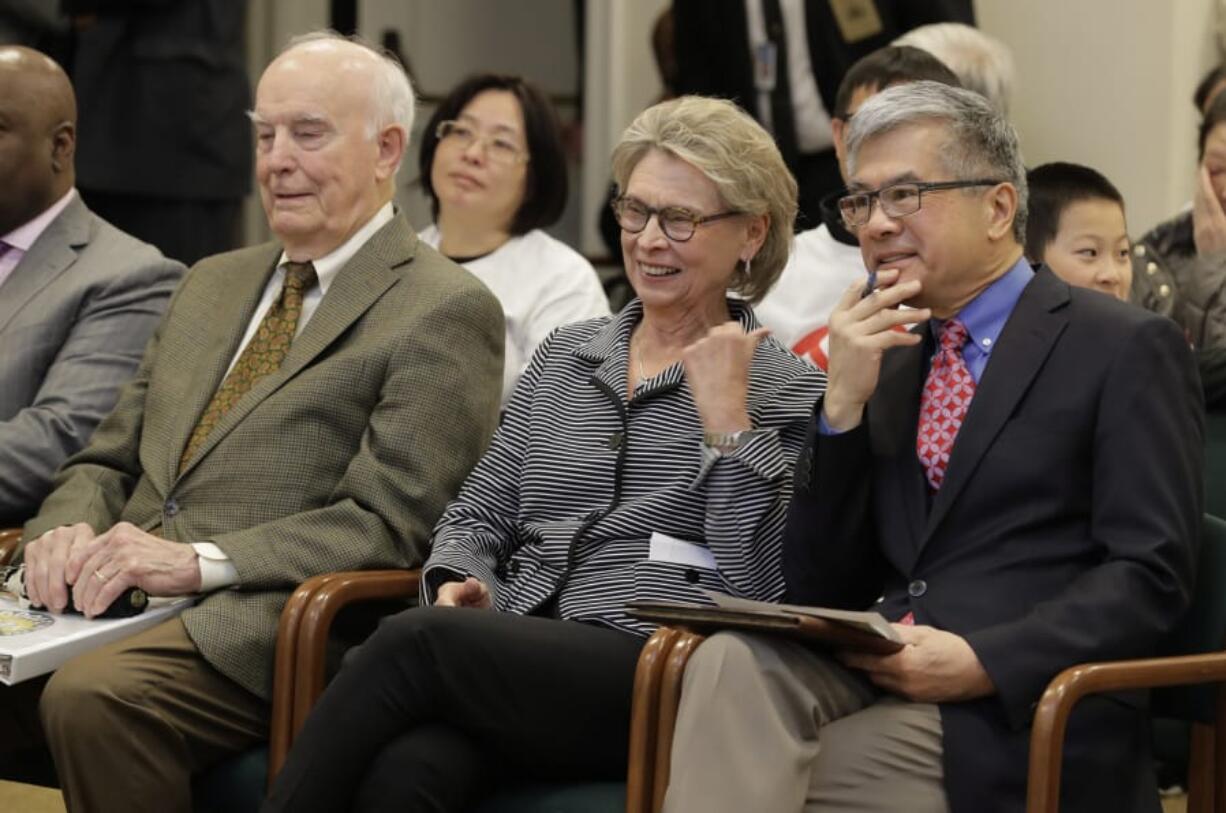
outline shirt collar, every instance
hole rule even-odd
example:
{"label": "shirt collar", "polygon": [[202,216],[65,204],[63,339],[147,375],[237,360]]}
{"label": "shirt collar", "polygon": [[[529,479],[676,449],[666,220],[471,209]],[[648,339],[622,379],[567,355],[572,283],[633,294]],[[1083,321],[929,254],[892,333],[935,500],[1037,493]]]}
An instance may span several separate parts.
{"label": "shirt collar", "polygon": [[[978,352],[986,356],[994,347],[1023,290],[1034,275],[1034,270],[1023,256],[1003,275],[994,281],[956,315],[966,328],[969,336],[968,346],[974,346]],[[933,336],[939,335],[940,321],[932,320]]]}
{"label": "shirt collar", "polygon": [[[393,204],[389,201],[380,208],[377,213],[360,228],[344,243],[326,255],[311,261],[317,274],[320,291],[323,295],[341,269],[379,229],[391,221],[394,215]],[[278,268],[290,261],[284,250],[278,261]]]}
{"label": "shirt collar", "polygon": [[27,252],[46,229],[70,203],[77,194],[75,188],[71,188],[68,192],[35,218],[0,238],[5,243],[23,252]]}

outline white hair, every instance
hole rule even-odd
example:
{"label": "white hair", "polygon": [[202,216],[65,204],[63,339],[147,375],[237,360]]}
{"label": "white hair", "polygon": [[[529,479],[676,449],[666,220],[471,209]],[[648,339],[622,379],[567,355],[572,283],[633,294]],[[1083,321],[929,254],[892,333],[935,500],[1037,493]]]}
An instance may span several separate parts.
{"label": "white hair", "polygon": [[331,30],[319,30],[291,38],[279,56],[300,47],[326,42],[352,44],[368,51],[379,61],[370,90],[372,98],[371,119],[367,125],[367,137],[371,138],[388,125],[398,125],[404,129],[406,140],[411,132],[416,108],[416,101],[411,82],[404,68],[394,55],[358,36],[345,36]]}
{"label": "white hair", "polygon": [[950,137],[942,146],[938,159],[952,176],[951,180],[968,180],[979,177],[994,178],[1010,183],[1017,190],[1017,208],[1013,223],[1013,233],[1019,244],[1024,244],[1028,205],[1028,189],[1026,171],[1016,132],[1005,116],[978,93],[932,81],[919,81],[890,87],[871,97],[853,116],[846,133],[845,141],[849,174],[855,172],[860,149],[865,141],[909,125],[935,121],[945,125]]}
{"label": "white hair", "polygon": [[925,25],[911,30],[894,40],[892,44],[912,46],[927,51],[948,67],[959,79],[963,86],[984,96],[1002,113],[1007,113],[1014,80],[1014,64],[1011,51],[1004,43],[971,26],[960,23],[948,22]]}

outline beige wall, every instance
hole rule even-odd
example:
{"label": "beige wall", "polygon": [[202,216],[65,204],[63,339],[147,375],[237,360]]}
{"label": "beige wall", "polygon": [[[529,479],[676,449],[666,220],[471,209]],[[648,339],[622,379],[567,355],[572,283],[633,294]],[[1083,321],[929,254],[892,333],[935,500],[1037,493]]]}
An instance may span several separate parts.
{"label": "beige wall", "polygon": [[1176,211],[1190,199],[1196,154],[1197,114],[1190,100],[1199,77],[1214,61],[1218,0],[975,0],[979,27],[1012,46],[1018,75],[1010,113],[1020,133],[1024,154],[1030,166],[1054,160],[1067,160],[1090,165],[1104,173],[1119,187],[1127,200],[1130,229],[1136,236]]}

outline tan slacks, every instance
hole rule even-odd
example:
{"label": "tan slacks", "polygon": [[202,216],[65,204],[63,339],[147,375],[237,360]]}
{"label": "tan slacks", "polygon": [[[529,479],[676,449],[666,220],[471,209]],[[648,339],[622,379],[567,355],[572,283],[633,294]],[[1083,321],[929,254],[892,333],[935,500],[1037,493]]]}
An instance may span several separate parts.
{"label": "tan slacks", "polygon": [[939,709],[933,704],[913,703],[879,692],[865,679],[827,656],[783,638],[721,633],[706,640],[694,654],[686,671],[671,760],[670,782],[665,803],[665,813],[730,812],[790,813],[827,811],[942,813],[948,809],[943,785],[942,732]]}
{"label": "tan slacks", "polygon": [[[174,618],[141,633],[77,657],[61,667],[46,683],[39,706],[43,735],[53,756],[69,810],[94,812],[191,811],[191,775],[268,737],[269,704],[232,682],[204,661],[179,620]],[[3,695],[5,704],[30,700],[30,692]]]}

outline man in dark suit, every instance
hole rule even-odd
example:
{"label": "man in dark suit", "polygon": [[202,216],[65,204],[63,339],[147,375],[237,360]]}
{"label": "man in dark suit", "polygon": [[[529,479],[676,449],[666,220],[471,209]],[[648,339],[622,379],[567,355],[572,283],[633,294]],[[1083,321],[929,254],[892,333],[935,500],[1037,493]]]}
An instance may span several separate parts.
{"label": "man in dark suit", "polygon": [[924,24],[945,21],[975,23],[970,0],[672,0],[677,74],[676,93],[715,96],[733,99],[772,132],[799,185],[799,228],[816,228],[821,222],[818,204],[823,197],[843,188],[830,130],[830,119],[839,85],[846,70],[860,58],[887,45],[904,32]]}
{"label": "man in dark suit", "polygon": [[0,528],[19,524],[32,516],[51,489],[52,477],[61,464],[84,446],[100,421],[114,405],[120,388],[134,374],[145,347],[185,268],[100,219],[85,206],[74,188],[75,107],[73,89],[61,68],[47,56],[22,46],[0,47],[0,116],[4,143],[0,150],[0,336]]}
{"label": "man in dark suit", "polygon": [[165,255],[191,265],[203,257],[240,246],[242,200],[250,192],[252,175],[250,129],[245,115],[251,101],[244,47],[247,0],[63,0],[62,7],[74,22],[73,60],[69,70],[80,97],[80,141],[78,162],[82,195],[96,212],[125,231],[157,246]]}
{"label": "man in dark suit", "polygon": [[38,515],[25,526],[25,587],[32,602],[60,613],[71,603],[93,617],[130,586],[164,596],[202,595],[182,616],[67,661],[48,681],[40,699],[40,719],[70,811],[191,810],[190,775],[267,736],[273,656],[279,613],[292,590],[311,576],[330,571],[413,566],[423,562],[432,526],[482,451],[497,422],[504,332],[501,305],[476,278],[423,244],[391,200],[412,127],[414,94],[400,65],[363,44],[322,33],[296,40],[263,72],[254,109],[260,194],[275,242],[205,259],[193,267],[178,289],[134,377],[87,447],[65,465]]}
{"label": "man in dark suit", "polygon": [[[806,804],[831,809],[935,811],[1022,810],[1031,712],[1050,678],[1074,663],[1150,655],[1189,603],[1201,507],[1202,406],[1196,372],[1186,343],[1171,323],[1096,292],[1073,288],[1021,258],[1027,197],[1024,170],[1012,127],[980,95],[927,81],[887,89],[859,109],[846,136],[851,183],[840,208],[859,236],[866,265],[882,287],[867,297],[849,288],[832,317],[829,383],[799,461],[783,556],[790,602],[856,609],[877,605],[906,645],[892,656],[840,653],[837,660],[788,642],[722,633],[703,643],[688,671],[674,749],[669,809],[794,811]],[[1071,718],[1065,762],[1064,810],[1157,811],[1145,696],[1125,692],[1084,701]],[[891,330],[899,324],[917,324],[909,334]]]}

